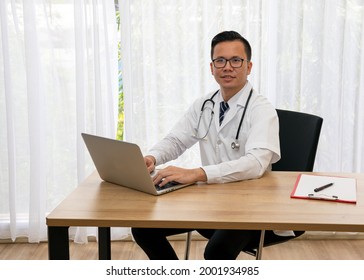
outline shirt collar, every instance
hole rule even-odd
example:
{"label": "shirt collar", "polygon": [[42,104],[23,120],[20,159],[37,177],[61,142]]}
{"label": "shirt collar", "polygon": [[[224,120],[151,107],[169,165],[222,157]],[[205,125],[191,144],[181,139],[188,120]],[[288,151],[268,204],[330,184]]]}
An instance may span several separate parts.
{"label": "shirt collar", "polygon": [[[237,106],[245,107],[246,102],[248,98],[250,91],[252,88],[252,86],[250,82],[248,80],[247,82],[243,88],[237,93],[232,97],[229,99],[228,103],[230,108],[235,108],[233,107]],[[219,92],[217,100],[219,105],[223,99],[221,93],[222,92]]]}

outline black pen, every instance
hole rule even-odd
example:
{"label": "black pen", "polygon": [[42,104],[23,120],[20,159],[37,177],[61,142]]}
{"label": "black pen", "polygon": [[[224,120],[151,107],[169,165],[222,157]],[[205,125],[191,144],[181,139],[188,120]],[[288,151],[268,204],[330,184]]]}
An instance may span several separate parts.
{"label": "black pen", "polygon": [[330,183],[325,185],[324,185],[320,187],[314,189],[314,192],[318,192],[323,190],[333,185],[335,183]]}

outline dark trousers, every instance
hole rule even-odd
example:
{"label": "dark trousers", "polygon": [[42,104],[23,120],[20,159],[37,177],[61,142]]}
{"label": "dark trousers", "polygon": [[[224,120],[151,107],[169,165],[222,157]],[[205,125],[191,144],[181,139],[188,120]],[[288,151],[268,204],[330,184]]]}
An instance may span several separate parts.
{"label": "dark trousers", "polygon": [[[259,239],[260,231],[256,230],[213,230],[199,229],[196,231],[209,240],[205,248],[204,257],[207,260],[235,260],[248,243],[255,239]],[[178,258],[173,248],[167,239],[168,236],[183,233],[194,230],[195,229],[162,229],[140,228],[132,228],[132,233],[136,242],[144,251],[151,260],[177,260]]]}

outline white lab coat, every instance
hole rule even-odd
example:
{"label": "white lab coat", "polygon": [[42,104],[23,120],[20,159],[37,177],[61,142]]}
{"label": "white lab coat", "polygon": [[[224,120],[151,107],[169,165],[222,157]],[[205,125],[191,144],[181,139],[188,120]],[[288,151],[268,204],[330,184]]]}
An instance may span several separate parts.
{"label": "white lab coat", "polygon": [[186,113],[172,129],[170,133],[150,150],[148,154],[153,155],[156,159],[157,164],[162,164],[175,159],[194,144],[199,141],[202,166],[207,176],[208,183],[222,183],[261,177],[271,164],[280,159],[279,125],[276,111],[272,105],[264,96],[258,94],[254,90],[246,111],[238,139],[239,149],[232,149],[230,145],[234,142],[243,111],[252,86],[248,81],[244,88],[229,101],[230,110],[225,114],[224,122],[219,126],[219,104],[222,98],[219,92],[214,98],[215,106],[212,108],[212,101],[206,104],[197,133],[200,138],[206,133],[211,119],[211,108],[214,112],[212,122],[206,138],[202,140],[195,137],[197,125],[201,112],[202,105],[205,100],[211,98],[212,93],[195,101]]}

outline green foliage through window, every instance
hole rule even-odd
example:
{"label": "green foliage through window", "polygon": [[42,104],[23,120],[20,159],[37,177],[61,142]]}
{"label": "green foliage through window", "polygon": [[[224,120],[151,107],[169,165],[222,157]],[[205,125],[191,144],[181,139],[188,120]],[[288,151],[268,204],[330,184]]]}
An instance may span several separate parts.
{"label": "green foliage through window", "polygon": [[[117,132],[116,139],[121,140],[123,140],[124,136],[124,105],[123,86],[122,81],[121,60],[121,43],[119,40],[118,45],[118,86],[119,84],[118,91],[118,117]],[[118,32],[120,32],[120,13],[118,9],[116,9],[116,18],[117,22]]]}

